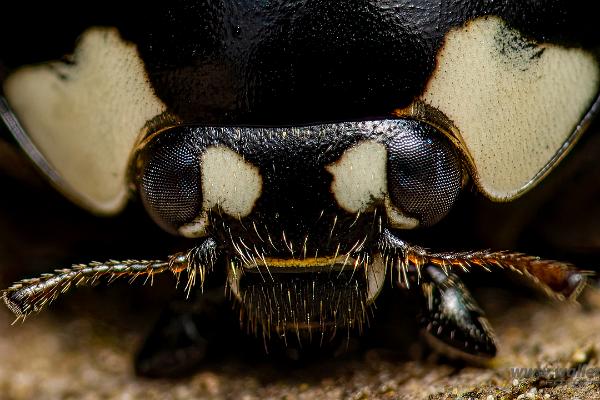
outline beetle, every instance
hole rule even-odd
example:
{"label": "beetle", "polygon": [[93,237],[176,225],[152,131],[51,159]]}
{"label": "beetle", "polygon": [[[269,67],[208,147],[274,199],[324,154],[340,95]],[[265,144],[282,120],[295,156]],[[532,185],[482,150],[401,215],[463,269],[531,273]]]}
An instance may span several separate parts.
{"label": "beetle", "polygon": [[561,0],[544,3],[511,0],[483,3],[468,0],[445,2],[423,0],[339,2],[276,1],[268,2],[182,2],[150,6],[143,18],[108,12],[82,31],[72,54],[60,60],[17,67],[4,78],[1,115],[4,122],[26,153],[57,189],[74,202],[98,215],[115,215],[135,192],[151,218],[167,232],[190,239],[189,248],[162,260],[94,262],[23,280],[3,291],[4,301],[19,319],[36,312],[72,287],[90,284],[101,278],[150,277],[167,271],[182,276],[190,296],[216,271],[226,271],[226,290],[241,309],[244,323],[258,335],[288,339],[318,332],[324,338],[343,328],[362,328],[387,276],[401,289],[416,288],[423,300],[422,322],[428,338],[449,353],[484,358],[496,355],[495,336],[483,313],[456,273],[473,269],[503,269],[521,274],[558,299],[574,299],[585,288],[587,273],[571,265],[508,251],[433,251],[404,240],[410,230],[431,228],[449,213],[464,188],[472,188],[493,201],[511,202],[537,185],[565,157],[598,111],[600,78],[599,43],[584,6]]}

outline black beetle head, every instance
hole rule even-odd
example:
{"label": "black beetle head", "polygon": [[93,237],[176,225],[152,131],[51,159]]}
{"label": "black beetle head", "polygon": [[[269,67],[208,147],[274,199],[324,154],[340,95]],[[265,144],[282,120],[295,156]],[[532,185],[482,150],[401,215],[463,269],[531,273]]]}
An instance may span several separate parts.
{"label": "black beetle head", "polygon": [[[317,291],[319,298],[344,295],[358,309],[372,301],[381,287],[386,272],[375,246],[385,228],[407,229],[434,224],[446,215],[457,198],[463,182],[463,169],[457,150],[439,131],[424,123],[413,120],[384,120],[371,122],[354,122],[298,127],[215,127],[177,126],[163,130],[147,138],[139,148],[136,157],[137,183],[143,203],[155,221],[168,231],[188,237],[214,237],[230,265],[229,285],[234,295],[244,302],[245,296],[260,302],[254,309],[262,309],[274,291],[263,291],[270,281],[280,294],[272,296],[285,298],[287,290],[301,296]],[[331,280],[332,271],[344,284]],[[354,274],[361,268],[365,274]]]}

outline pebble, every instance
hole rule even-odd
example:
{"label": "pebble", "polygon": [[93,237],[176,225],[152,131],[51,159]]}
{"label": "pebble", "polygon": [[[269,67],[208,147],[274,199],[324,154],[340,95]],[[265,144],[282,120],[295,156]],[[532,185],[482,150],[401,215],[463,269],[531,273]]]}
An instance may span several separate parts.
{"label": "pebble", "polygon": [[537,388],[533,387],[526,393],[526,398],[529,399],[535,399],[537,394]]}
{"label": "pebble", "polygon": [[571,363],[576,366],[588,363],[595,357],[596,353],[596,349],[594,345],[589,345],[589,346],[582,348],[577,349],[571,356]]}

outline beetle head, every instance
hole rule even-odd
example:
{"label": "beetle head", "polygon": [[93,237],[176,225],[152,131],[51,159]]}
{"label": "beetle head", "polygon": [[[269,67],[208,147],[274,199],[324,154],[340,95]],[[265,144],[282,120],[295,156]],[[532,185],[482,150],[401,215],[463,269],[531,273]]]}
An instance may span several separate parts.
{"label": "beetle head", "polygon": [[[233,295],[245,305],[252,320],[263,324],[272,317],[272,304],[288,303],[290,307],[277,322],[277,328],[288,328],[289,321],[294,321],[294,327],[311,325],[310,315],[317,316],[313,324],[350,325],[365,320],[366,305],[373,301],[384,281],[386,266],[376,246],[384,229],[410,229],[434,224],[448,212],[456,199],[463,183],[463,168],[457,151],[443,135],[427,124],[413,120],[383,120],[368,122],[352,122],[299,127],[215,127],[177,126],[162,130],[148,137],[138,148],[135,158],[136,173],[135,180],[145,206],[155,221],[170,232],[193,238],[210,236],[216,239],[229,267],[228,285]],[[301,299],[313,299],[307,309]],[[351,310],[347,315],[337,310]]]}

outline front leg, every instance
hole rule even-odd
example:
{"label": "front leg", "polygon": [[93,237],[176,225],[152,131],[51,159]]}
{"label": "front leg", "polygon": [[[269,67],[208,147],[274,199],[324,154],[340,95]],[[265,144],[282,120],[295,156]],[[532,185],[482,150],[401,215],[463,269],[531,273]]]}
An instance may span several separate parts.
{"label": "front leg", "polygon": [[444,354],[461,358],[469,358],[473,356],[484,358],[495,356],[496,352],[495,336],[482,310],[475,301],[467,289],[455,274],[446,273],[436,266],[432,265],[427,265],[422,268],[422,279],[419,287],[422,297],[420,323],[430,344],[437,350]]}
{"label": "front leg", "polygon": [[226,300],[224,288],[220,286],[203,292],[196,290],[192,291],[191,296],[174,301],[163,311],[142,346],[137,352],[135,360],[135,368],[138,375],[155,378],[176,377],[183,376],[193,372],[208,361],[219,358],[219,353],[227,342],[235,342],[231,332],[237,332],[238,324],[236,319],[232,317],[231,306]]}
{"label": "front leg", "polygon": [[390,230],[383,230],[379,245],[379,249],[389,267],[394,269],[398,278],[397,285],[405,289],[416,285],[423,299],[421,322],[429,340],[439,350],[447,355],[470,359],[474,356],[480,358],[493,357],[496,353],[494,334],[481,309],[452,270],[467,272],[474,267],[480,267],[487,271],[498,268],[512,272],[528,279],[552,297],[559,300],[575,300],[586,285],[587,277],[592,273],[579,270],[569,264],[541,259],[519,253],[484,251],[458,252],[432,252],[424,248],[408,244],[397,237]]}

